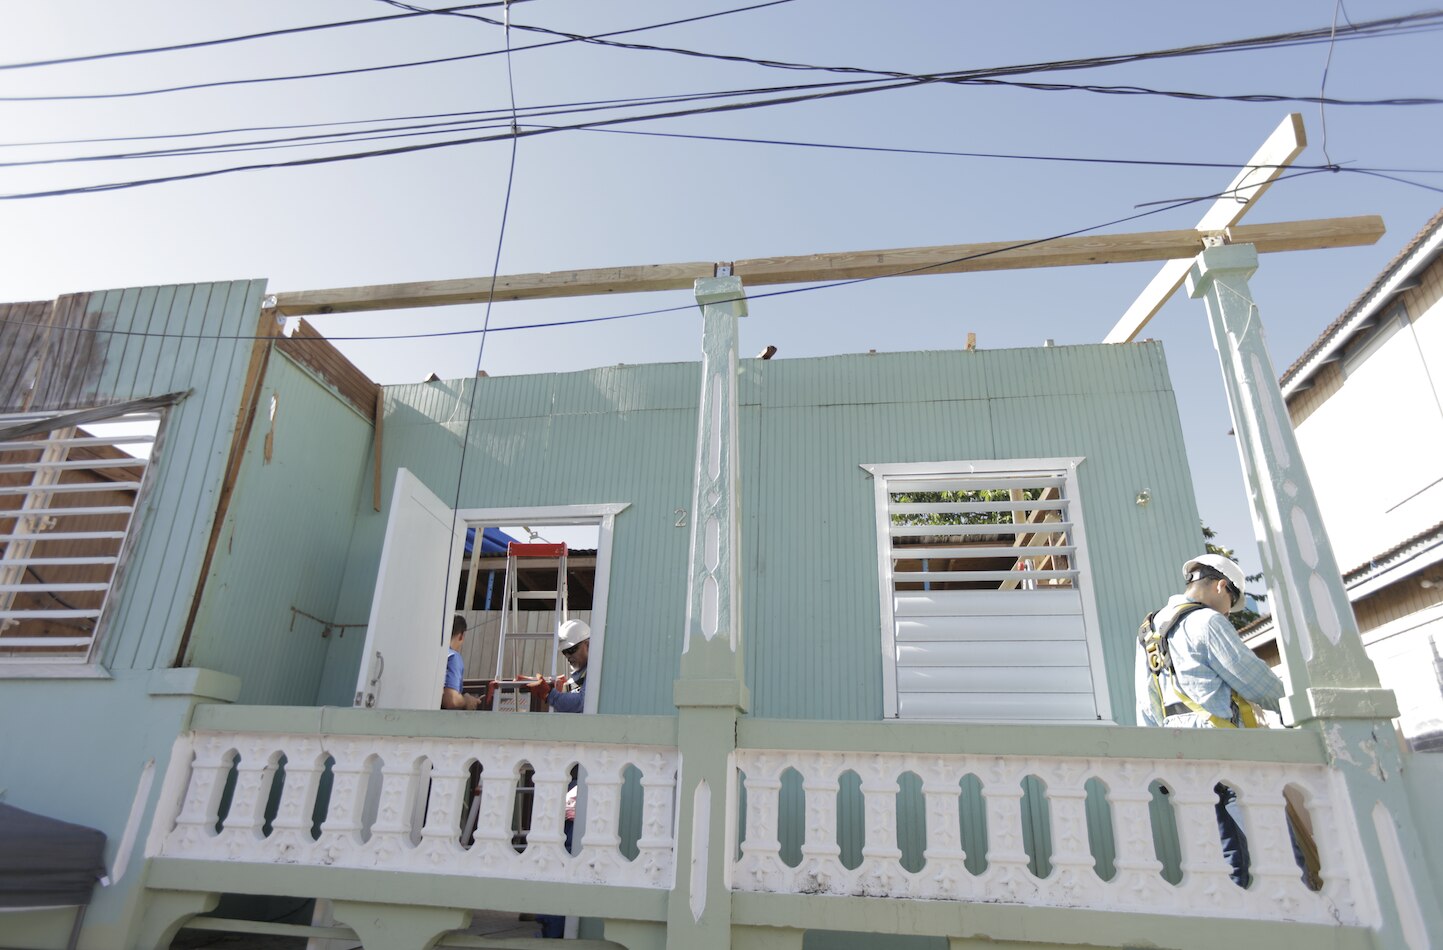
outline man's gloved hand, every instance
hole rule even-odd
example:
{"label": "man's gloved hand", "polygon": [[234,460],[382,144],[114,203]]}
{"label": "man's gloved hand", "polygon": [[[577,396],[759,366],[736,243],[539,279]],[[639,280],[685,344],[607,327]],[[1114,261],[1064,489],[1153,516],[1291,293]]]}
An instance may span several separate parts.
{"label": "man's gloved hand", "polygon": [[544,702],[547,698],[552,688],[552,684],[542,676],[538,674],[533,682],[527,678],[527,689],[530,694],[541,699]]}
{"label": "man's gloved hand", "polygon": [[554,688],[559,691],[564,692],[568,678],[563,674],[556,676],[553,684]]}

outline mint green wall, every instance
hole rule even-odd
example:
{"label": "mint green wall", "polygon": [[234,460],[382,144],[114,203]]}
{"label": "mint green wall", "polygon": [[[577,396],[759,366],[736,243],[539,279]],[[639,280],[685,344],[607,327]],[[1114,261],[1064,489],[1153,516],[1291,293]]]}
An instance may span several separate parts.
{"label": "mint green wall", "polygon": [[[740,378],[746,663],[754,714],[771,718],[876,719],[881,716],[881,642],[872,487],[861,463],[1084,456],[1079,475],[1110,688],[1118,721],[1131,723],[1134,636],[1139,617],[1176,589],[1177,568],[1201,543],[1181,429],[1160,344],[1146,343],[971,352],[948,351],[741,362]],[[396,466],[411,468],[443,501],[457,500],[461,438],[470,446],[459,484],[459,508],[625,502],[631,506],[617,518],[600,709],[612,713],[670,713],[684,607],[688,528],[675,528],[675,509],[690,507],[699,367],[695,363],[606,368],[576,373],[480,379],[475,394],[467,380],[387,388],[383,496],[388,500]],[[337,614],[367,614],[387,515],[361,505]],[[320,702],[345,705],[351,700],[362,643],[351,636],[330,642]],[[1138,489],[1153,493],[1147,508],[1134,504]]]}
{"label": "mint green wall", "polygon": [[[82,358],[89,360],[90,374],[66,399],[65,406],[103,404],[186,390],[193,392],[166,413],[100,634],[101,665],[65,678],[9,678],[0,683],[0,781],[4,803],[103,830],[108,835],[107,863],[113,863],[144,763],[154,758],[157,782],[144,806],[145,829],[170,750],[197,693],[234,699],[234,681],[201,671],[167,669],[174,660],[199,577],[252,347],[250,339],[258,324],[264,281],[240,281],[94,292],[83,300],[86,349],[72,353],[66,372],[83,373]],[[126,877],[110,888],[97,889],[82,945],[86,950],[122,946],[142,867],[143,834],[135,843]],[[63,945],[71,919],[51,913],[4,914],[7,945]]]}
{"label": "mint green wall", "polygon": [[[372,465],[373,425],[311,373],[276,350],[270,355],[256,414],[206,584],[185,664],[233,674],[241,679],[240,703],[298,705],[315,704],[328,641],[322,635],[325,625],[291,610],[340,623],[366,623],[365,614],[337,616],[336,603],[358,507],[370,508],[370,493],[362,500],[360,490]],[[361,640],[365,630],[352,628],[345,635]],[[272,440],[270,461],[265,460],[266,437]],[[269,412],[274,397],[276,409],[273,420]]]}
{"label": "mint green wall", "polygon": [[[699,381],[696,363],[603,368],[575,373],[479,379],[473,414],[470,382],[452,381],[387,388],[383,440],[385,512],[373,513],[366,482],[337,614],[368,616],[396,467],[408,467],[448,504],[457,498],[459,446],[464,432],[471,447],[460,483],[460,508],[628,502],[632,506],[616,517],[603,681],[600,685],[600,711],[624,714],[672,714],[671,685],[677,670],[689,528],[676,528],[674,508],[689,507]],[[350,705],[363,638],[330,639],[320,703]]]}

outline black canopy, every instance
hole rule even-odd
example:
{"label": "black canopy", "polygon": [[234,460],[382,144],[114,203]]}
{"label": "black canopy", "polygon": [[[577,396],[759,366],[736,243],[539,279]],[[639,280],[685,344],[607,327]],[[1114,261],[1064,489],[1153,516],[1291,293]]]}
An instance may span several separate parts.
{"label": "black canopy", "polygon": [[103,832],[0,804],[0,908],[13,908],[85,905],[89,903],[94,885],[105,872],[103,857],[106,837]]}

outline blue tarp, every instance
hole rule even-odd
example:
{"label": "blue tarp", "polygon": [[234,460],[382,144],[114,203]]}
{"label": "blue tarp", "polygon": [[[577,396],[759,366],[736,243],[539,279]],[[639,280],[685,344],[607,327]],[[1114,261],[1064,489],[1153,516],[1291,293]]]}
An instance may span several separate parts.
{"label": "blue tarp", "polygon": [[[483,532],[481,550],[481,555],[506,554],[508,543],[515,540],[497,528],[493,527],[484,527]],[[469,528],[466,535],[465,550],[468,554],[472,552],[476,529]]]}

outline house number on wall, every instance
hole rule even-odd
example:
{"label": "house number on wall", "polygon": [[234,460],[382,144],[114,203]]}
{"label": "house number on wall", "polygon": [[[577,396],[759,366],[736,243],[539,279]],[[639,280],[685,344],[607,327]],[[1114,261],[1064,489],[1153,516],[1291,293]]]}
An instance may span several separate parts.
{"label": "house number on wall", "polygon": [[678,507],[674,512],[677,517],[674,527],[687,527],[687,509]]}

